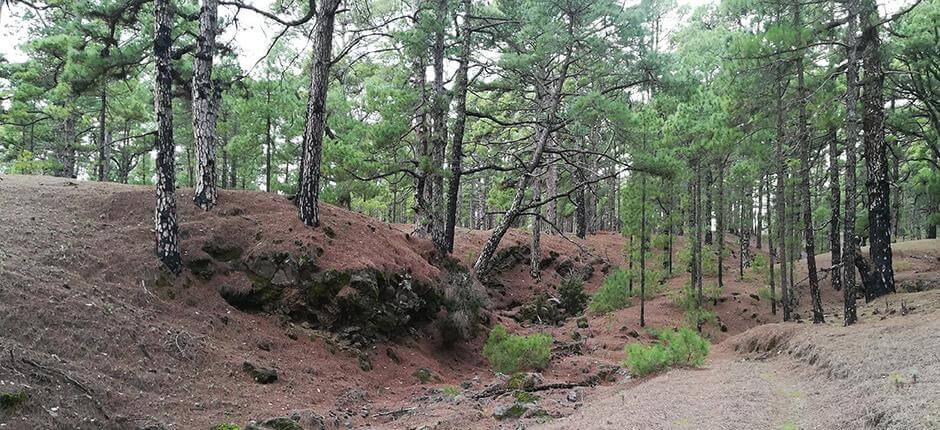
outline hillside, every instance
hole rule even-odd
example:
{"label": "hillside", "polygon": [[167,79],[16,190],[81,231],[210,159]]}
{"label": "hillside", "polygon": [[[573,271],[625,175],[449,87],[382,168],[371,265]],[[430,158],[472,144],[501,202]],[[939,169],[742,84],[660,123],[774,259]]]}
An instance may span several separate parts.
{"label": "hillside", "polygon": [[[726,261],[727,283],[714,305],[720,324],[705,328],[719,349],[706,370],[673,371],[647,382],[630,379],[620,367],[626,342],[646,342],[651,335],[639,327],[638,305],[604,315],[588,315],[584,324],[571,317],[555,326],[516,321],[513,317],[537,292],[554,292],[566,272],[585,273],[585,291],[596,292],[609,270],[623,264],[624,241],[619,235],[602,233],[583,240],[543,236],[543,253],[547,259],[538,283],[528,275],[527,232],[511,231],[501,245],[502,271],[486,285],[469,285],[485,294],[484,320],[474,340],[444,347],[441,328],[447,294],[488,235],[485,231],[458,231],[455,262],[435,255],[429,241],[409,236],[410,226],[388,224],[324,204],[321,228],[304,228],[289,200],[267,193],[222,190],[219,206],[207,214],[191,205],[192,189],[181,189],[179,200],[184,273],[177,279],[162,271],[151,251],[152,188],[34,176],[6,175],[0,185],[0,392],[25,393],[28,399],[0,415],[4,428],[117,428],[186,429],[295,416],[309,428],[391,428],[516,428],[518,420],[495,420],[493,413],[514,402],[479,351],[489,326],[500,322],[516,333],[550,332],[555,340],[550,363],[540,375],[537,407],[520,422],[533,425],[549,420],[560,428],[584,427],[598,416],[611,416],[612,400],[629,394],[663,404],[677,387],[706,386],[727,387],[724,393],[686,391],[704,408],[714,396],[739,397],[728,378],[745,379],[765,371],[761,359],[744,365],[732,346],[780,332],[789,342],[743,351],[750,357],[786,352],[797,363],[805,345],[824,345],[816,355],[827,357],[851,375],[851,354],[869,354],[887,362],[909,361],[911,365],[891,367],[873,362],[862,372],[869,376],[918,369],[918,383],[897,392],[934,395],[936,372],[925,357],[940,343],[926,328],[938,320],[936,293],[888,298],[893,313],[902,299],[916,304],[911,316],[892,315],[882,322],[872,315],[885,313],[880,301],[861,311],[861,328],[845,330],[834,326],[817,331],[810,325],[774,325],[748,330],[777,319],[757,294],[756,276],[734,279],[735,255]],[[913,245],[895,255],[900,279],[935,279],[940,248],[935,241]],[[689,279],[679,272],[646,304],[649,327],[671,327],[683,324],[684,315],[668,296]],[[897,332],[904,336],[863,350],[852,349],[876,333]],[[656,407],[636,402],[637,410],[612,422],[629,423],[642,412],[652,420],[659,417]],[[793,414],[837,394],[813,392]],[[826,310],[838,315],[840,296],[826,287]],[[766,361],[789,379],[790,361]],[[690,412],[674,419],[694,426],[701,417]],[[917,336],[918,340],[899,350],[896,343]],[[799,368],[795,373],[808,381],[815,375]],[[809,418],[802,424],[841,423]],[[274,370],[276,382],[259,384]],[[725,414],[728,408],[709,408],[709,413]],[[852,342],[832,342],[845,336]]]}

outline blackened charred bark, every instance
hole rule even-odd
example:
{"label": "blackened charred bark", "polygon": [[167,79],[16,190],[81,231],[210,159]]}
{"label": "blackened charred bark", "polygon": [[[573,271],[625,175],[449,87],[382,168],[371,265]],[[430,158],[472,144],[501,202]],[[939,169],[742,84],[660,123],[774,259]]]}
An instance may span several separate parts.
{"label": "blackened charred bark", "polygon": [[877,7],[873,0],[864,0],[860,14],[862,25],[862,42],[865,47],[861,54],[864,73],[862,102],[864,109],[863,123],[864,147],[867,170],[867,185],[869,201],[869,231],[870,253],[875,272],[879,275],[874,286],[866,289],[866,301],[895,291],[894,273],[892,268],[891,231],[891,217],[889,200],[890,186],[888,174],[887,145],[884,132],[884,98],[883,93],[884,77],[882,51],[879,33],[880,19]]}
{"label": "blackened charred bark", "polygon": [[717,283],[719,288],[723,287],[723,263],[724,241],[725,218],[724,203],[724,185],[725,167],[723,162],[718,165],[717,192],[717,197],[716,201],[717,207],[716,213],[717,217],[717,247],[716,251],[717,267]]}
{"label": "blackened charred bark", "polygon": [[705,230],[704,237],[704,242],[707,246],[713,244],[713,235],[711,225],[713,211],[712,182],[713,184],[712,170],[711,166],[707,166],[705,172],[704,186],[706,187],[704,193],[705,197],[704,220],[704,226]]}
{"label": "blackened charred bark", "polygon": [[[696,309],[702,310],[704,302],[702,271],[702,229],[703,225],[702,204],[702,180],[701,165],[696,165],[695,170],[692,210],[693,218],[693,233],[692,262],[693,266],[692,270],[693,288],[696,294]],[[697,318],[696,325],[696,329],[701,332],[703,322],[701,318]]]}
{"label": "blackened charred bark", "polygon": [[773,231],[771,203],[771,194],[770,176],[768,173],[765,178],[767,193],[767,208],[766,212],[767,220],[767,230],[768,232],[767,241],[769,257],[769,281],[771,308],[773,316],[777,314],[777,304],[775,286],[775,262],[776,264],[775,249],[773,239]]}
{"label": "blackened charred bark", "polygon": [[154,11],[155,32],[154,41],[154,56],[156,68],[154,98],[157,129],[155,146],[157,150],[156,169],[157,182],[156,187],[155,222],[155,251],[158,258],[172,273],[177,274],[182,270],[176,207],[175,184],[175,164],[172,117],[172,76],[170,54],[172,44],[170,30],[173,13],[170,0],[154,0]]}
{"label": "blackened charred bark", "polygon": [[641,214],[640,247],[640,305],[640,326],[645,328],[645,304],[646,270],[645,257],[647,245],[646,226],[646,177],[645,173],[641,173]]}
{"label": "blackened charred bark", "polygon": [[[532,228],[532,237],[530,253],[530,275],[536,279],[540,279],[541,267],[541,253],[540,240],[542,226],[541,206],[535,208],[533,217]],[[538,179],[533,182],[533,201],[540,201],[542,196],[541,191],[541,184],[542,180]]]}
{"label": "blackened charred bark", "polygon": [[460,183],[462,175],[463,144],[466,122],[466,102],[468,87],[468,74],[472,37],[470,21],[470,0],[462,0],[462,5],[465,12],[463,26],[460,33],[461,39],[458,68],[456,72],[454,87],[455,111],[455,117],[452,136],[452,145],[449,166],[451,170],[451,175],[448,185],[447,208],[445,231],[446,249],[449,254],[453,252]]}
{"label": "blackened charred bark", "polygon": [[321,3],[314,27],[312,62],[310,67],[311,79],[306,112],[306,123],[303,141],[303,158],[304,172],[297,198],[300,218],[306,226],[318,226],[320,221],[319,212],[320,171],[326,114],[325,108],[329,81],[329,72],[332,59],[332,39],[336,10],[341,0],[327,0]]}
{"label": "blackened charred bark", "polygon": [[758,250],[762,249],[763,224],[762,220],[763,220],[762,214],[764,209],[763,205],[764,189],[764,181],[760,177],[758,181],[757,202],[758,204],[757,208],[756,221],[757,222],[755,236],[756,242],[756,246]]}
{"label": "blackened charred bark", "polygon": [[830,277],[833,289],[837,291],[841,290],[841,256],[840,223],[841,213],[840,209],[841,199],[841,194],[839,171],[839,153],[835,127],[831,127],[829,134],[829,173],[830,189],[829,204],[831,209],[830,228],[830,244],[831,262]]}
{"label": "blackened charred bark", "polygon": [[[811,173],[810,156],[810,144],[807,126],[806,94],[804,78],[803,50],[796,59],[797,77],[797,95],[798,111],[797,138],[800,143],[802,212],[807,272],[812,304],[813,323],[824,323],[824,316],[821,301],[815,255],[815,235],[812,217],[812,211],[810,177]],[[801,13],[801,6],[798,0],[794,4],[794,28],[802,28]],[[802,44],[798,36],[798,46]]]}
{"label": "blackened charred bark", "polygon": [[783,99],[785,92],[785,88],[782,82],[783,67],[779,65],[778,78],[776,104],[776,121],[777,133],[775,145],[775,160],[777,165],[776,200],[778,245],[779,249],[777,256],[781,263],[780,272],[780,287],[784,321],[790,321],[790,306],[786,267],[787,261],[786,247],[787,243],[787,232],[786,228],[787,218],[785,188],[785,181],[787,176],[786,165],[786,159],[784,155],[783,142],[785,135],[784,127],[785,123],[785,113],[783,105]]}
{"label": "blackened charred bark", "polygon": [[100,95],[100,107],[98,125],[99,129],[98,144],[98,157],[96,170],[98,181],[103,182],[109,181],[111,152],[111,138],[110,134],[107,130],[107,87],[104,83]]}
{"label": "blackened charred bark", "polygon": [[57,142],[55,150],[55,155],[57,163],[56,168],[53,172],[53,176],[69,178],[76,178],[76,130],[77,114],[74,110],[75,98],[69,98],[66,103],[66,107],[68,111],[62,123],[59,127],[57,135]]}
{"label": "blackened charred bark", "polygon": [[195,177],[194,204],[207,211],[217,204],[216,159],[216,91],[211,79],[213,58],[215,52],[218,0],[204,0],[199,15],[200,32],[196,42],[195,61],[192,98],[193,124],[197,157]]}
{"label": "blackened charred bark", "polygon": [[430,171],[431,201],[430,199],[432,220],[431,237],[436,249],[441,252],[447,252],[448,246],[446,237],[443,166],[446,148],[447,124],[447,97],[444,85],[444,26],[447,21],[447,0],[437,0],[436,11],[436,20],[434,42],[432,53],[434,76],[434,92],[431,113],[432,126],[431,143],[431,159],[432,165]]}

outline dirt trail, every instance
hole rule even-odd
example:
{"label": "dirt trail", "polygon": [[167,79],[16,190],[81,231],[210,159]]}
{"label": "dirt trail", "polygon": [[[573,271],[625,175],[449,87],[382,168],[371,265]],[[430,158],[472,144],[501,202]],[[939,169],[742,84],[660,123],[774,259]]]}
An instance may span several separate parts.
{"label": "dirt trail", "polygon": [[[720,344],[705,368],[673,370],[627,389],[615,389],[566,418],[538,427],[546,429],[857,429],[940,429],[940,335],[940,291],[890,296],[887,301],[894,314],[882,320],[865,321],[849,329],[833,325],[815,326],[804,324],[771,324],[754,329]],[[901,315],[899,308],[901,300],[914,308],[911,314]],[[879,302],[861,309],[869,314],[885,305]]]}

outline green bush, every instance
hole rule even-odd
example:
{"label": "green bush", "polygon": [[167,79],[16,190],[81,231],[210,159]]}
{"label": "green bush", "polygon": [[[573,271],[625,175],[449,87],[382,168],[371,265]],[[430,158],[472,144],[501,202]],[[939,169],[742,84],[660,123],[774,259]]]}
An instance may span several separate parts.
{"label": "green bush", "polygon": [[710,347],[709,342],[697,332],[689,328],[683,327],[676,331],[663,331],[655,333],[659,342],[648,346],[640,344],[628,344],[625,349],[628,357],[624,364],[630,371],[633,376],[639,377],[660,371],[670,367],[695,367],[703,364]]}
{"label": "green bush", "polygon": [[212,430],[241,430],[241,427],[236,424],[230,423],[224,423],[218,425],[214,427],[212,427]]}
{"label": "green bush", "polygon": [[584,291],[583,284],[583,280],[573,277],[567,277],[562,282],[558,289],[560,305],[568,316],[574,316],[582,313],[588,303],[589,297]]}
{"label": "green bush", "polygon": [[635,292],[628,289],[631,276],[630,271],[618,267],[608,274],[600,288],[592,296],[588,306],[588,310],[593,313],[605,313],[631,306],[631,299]]}
{"label": "green bush", "polygon": [[549,361],[553,339],[551,335],[544,333],[540,333],[529,336],[513,335],[508,333],[507,329],[501,325],[497,325],[491,331],[483,349],[483,354],[490,362],[495,371],[507,374],[530,369],[540,369],[545,367]]}
{"label": "green bush", "polygon": [[756,293],[761,300],[771,301],[772,299],[770,289],[767,287],[761,287],[757,289]]}

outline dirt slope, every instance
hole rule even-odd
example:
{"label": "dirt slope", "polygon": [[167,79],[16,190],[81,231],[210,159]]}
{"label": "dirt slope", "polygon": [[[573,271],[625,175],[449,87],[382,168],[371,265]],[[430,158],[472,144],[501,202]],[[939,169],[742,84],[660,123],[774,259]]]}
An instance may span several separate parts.
{"label": "dirt slope", "polygon": [[[846,328],[833,324],[822,326],[769,323],[723,342],[704,368],[670,371],[627,389],[612,389],[601,399],[586,406],[573,415],[538,428],[555,429],[700,429],[940,429],[940,290],[887,296],[888,314],[885,318],[865,318],[857,326]],[[863,314],[885,313],[882,302],[862,307]],[[901,301],[910,309],[902,316]]]}
{"label": "dirt slope", "polygon": [[[295,323],[282,312],[238,310],[220,296],[220,289],[242,275],[207,255],[207,244],[238,247],[245,261],[281,253],[311,257],[319,273],[369,269],[403,276],[439,289],[443,267],[428,241],[409,237],[410,226],[390,225],[325,204],[322,228],[308,229],[298,221],[293,204],[281,197],[258,192],[222,190],[219,207],[206,214],[190,204],[192,189],[179,190],[183,260],[190,268],[180,278],[167,277],[152,256],[152,188],[78,181],[55,178],[6,175],[0,183],[0,393],[27,393],[28,399],[10,410],[0,410],[1,428],[114,428],[189,429],[289,415],[320,416],[326,428],[513,428],[565,417],[618,389],[653,384],[627,379],[619,368],[625,343],[650,341],[649,335],[639,327],[638,305],[604,315],[588,315],[586,328],[571,318],[556,326],[517,322],[512,315],[538,292],[554,293],[563,275],[562,267],[589,270],[585,291],[596,292],[608,270],[624,264],[622,236],[603,233],[583,239],[543,236],[543,256],[555,256],[538,281],[531,279],[527,261],[515,259],[530,240],[526,231],[510,230],[500,248],[508,252],[507,267],[495,278],[496,286],[487,290],[489,324],[502,323],[517,333],[548,332],[556,339],[550,364],[540,374],[545,384],[575,383],[604,374],[599,387],[575,387],[577,401],[569,401],[570,389],[540,391],[538,405],[545,414],[520,420],[494,420],[493,413],[512,399],[510,395],[484,395],[499,380],[479,353],[486,328],[471,342],[444,349],[435,323],[418,324],[405,336],[352,346],[320,327]],[[717,342],[777,319],[755,293],[760,284],[751,272],[742,281],[735,278],[735,255],[726,261],[726,287],[714,308],[726,331],[711,325],[706,331]],[[667,296],[689,280],[678,266],[662,293],[649,298],[646,317],[650,327],[671,327],[683,324],[683,313]],[[458,230],[454,256],[468,267],[489,232]],[[258,385],[242,370],[245,361],[278,371],[277,383]],[[718,357],[712,366],[730,366],[709,381],[725,385],[722,376],[734,377],[735,359],[723,363]],[[915,250],[913,260],[926,258],[928,273],[937,256]],[[837,293],[824,293],[827,309],[837,310]],[[897,258],[910,271],[922,269],[902,258]]]}

